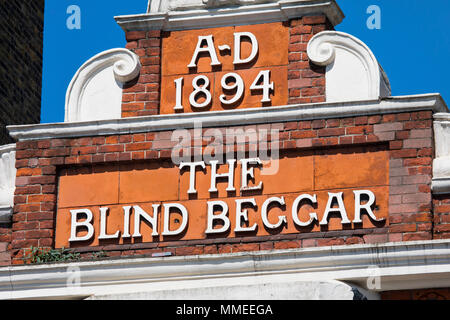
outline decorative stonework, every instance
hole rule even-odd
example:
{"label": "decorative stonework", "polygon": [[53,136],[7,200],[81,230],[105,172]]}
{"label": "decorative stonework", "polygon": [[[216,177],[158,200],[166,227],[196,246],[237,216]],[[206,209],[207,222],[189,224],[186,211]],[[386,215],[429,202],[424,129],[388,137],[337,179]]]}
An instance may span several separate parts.
{"label": "decorative stonework", "polygon": [[124,84],[136,78],[139,74],[141,66],[138,56],[132,52],[126,49],[119,48],[105,51],[95,56],[86,62],[77,72],[73,78],[69,86],[66,94],[65,121],[70,122],[93,120],[116,119],[121,117],[122,90]]}
{"label": "decorative stonework", "polygon": [[436,152],[435,158],[433,161],[433,183],[432,185],[433,193],[438,194],[450,194],[450,113],[439,113],[434,115],[435,153]]}
{"label": "decorative stonework", "polygon": [[14,204],[15,176],[16,178],[15,157],[15,144],[10,144],[12,145],[0,146],[0,223],[6,222],[10,222],[10,217],[12,213],[12,208]]}
{"label": "decorative stonework", "polygon": [[[255,24],[286,21],[307,16],[326,16],[333,26],[338,24],[344,19],[344,14],[334,0],[281,0],[275,1],[261,0],[209,1],[203,4],[202,0],[188,1],[177,0],[172,1],[152,0],[146,14],[139,14],[114,17],[125,32],[136,31],[162,30],[166,31],[196,29]],[[171,4],[173,9],[168,8]]]}
{"label": "decorative stonework", "polygon": [[226,6],[233,6],[237,5],[239,6],[257,4],[267,3],[272,2],[280,2],[277,0],[150,0],[148,6],[148,12],[161,12],[183,10],[201,9],[208,8],[214,8]]}
{"label": "decorative stonework", "polygon": [[320,66],[326,66],[326,102],[366,100],[374,100],[390,96],[391,92],[389,80],[370,49],[360,40],[346,33],[335,31],[323,31],[312,38],[308,44],[307,52],[310,59],[316,64]]}

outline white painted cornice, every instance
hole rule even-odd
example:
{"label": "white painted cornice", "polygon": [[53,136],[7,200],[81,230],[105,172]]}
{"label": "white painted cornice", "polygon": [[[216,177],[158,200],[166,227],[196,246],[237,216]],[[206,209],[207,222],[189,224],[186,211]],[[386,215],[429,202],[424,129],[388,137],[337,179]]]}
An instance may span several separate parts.
{"label": "white painted cornice", "polygon": [[433,161],[433,171],[432,190],[434,194],[450,194],[450,113],[436,113],[434,116],[434,126],[435,148],[435,158]]}
{"label": "white painted cornice", "polygon": [[[272,285],[279,283],[338,281],[356,285],[373,292],[397,290],[450,287],[450,240],[421,241],[323,247],[212,255],[124,259],[28,266],[12,266],[0,268],[0,299],[52,298],[50,297],[71,298],[100,297],[107,295],[125,295],[143,292],[155,295],[159,292],[175,292],[188,289],[186,293],[204,290],[220,290],[239,285],[243,287],[257,284]],[[372,287],[373,276],[380,280],[378,287]],[[213,294],[209,299],[218,299]]]}
{"label": "white painted cornice", "polygon": [[346,33],[335,31],[324,31],[317,34],[308,42],[307,53],[312,62],[321,66],[326,66],[326,102],[365,100],[375,99],[387,97],[391,95],[391,90],[388,78],[370,49],[362,41],[351,35]]}
{"label": "white painted cornice", "polygon": [[207,112],[148,116],[96,121],[29,125],[11,126],[7,127],[11,136],[17,140],[33,140],[57,138],[65,138],[106,135],[125,134],[181,129],[190,129],[200,125],[204,127],[217,127],[284,122],[306,120],[325,119],[372,115],[430,110],[434,112],[448,112],[447,106],[439,94],[420,95],[385,98],[381,100],[302,104],[284,106]]}
{"label": "white painted cornice", "polygon": [[174,30],[193,29],[210,28],[237,25],[243,25],[283,21],[308,15],[326,15],[333,25],[339,24],[343,20],[344,15],[339,7],[334,0],[279,0],[274,2],[241,6],[232,6],[224,7],[199,9],[194,7],[194,10],[179,10],[158,12],[159,9],[151,10],[152,12],[144,14],[119,16],[115,17],[117,23],[121,26],[124,31],[161,30],[173,31]]}
{"label": "white painted cornice", "polygon": [[84,63],[77,71],[69,85],[66,93],[65,114],[65,121],[70,122],[88,120],[110,119],[120,117],[121,113],[122,95],[122,90],[123,84],[136,78],[139,74],[141,67],[139,57],[130,50],[123,48],[117,48],[104,51],[96,55]]}

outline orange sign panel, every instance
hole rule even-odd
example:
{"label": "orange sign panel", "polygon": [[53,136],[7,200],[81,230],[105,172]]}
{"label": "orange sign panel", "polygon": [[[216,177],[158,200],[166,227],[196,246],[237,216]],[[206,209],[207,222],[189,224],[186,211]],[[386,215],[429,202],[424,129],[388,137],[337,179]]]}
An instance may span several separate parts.
{"label": "orange sign panel", "polygon": [[209,163],[192,163],[177,167],[166,162],[145,162],[132,164],[68,169],[59,176],[59,190],[56,229],[56,247],[94,246],[114,243],[119,244],[248,236],[260,236],[362,228],[374,228],[387,225],[388,211],[389,180],[388,155],[384,150],[375,152],[322,155],[291,153],[285,154],[277,161],[278,169],[264,176],[264,168],[272,164],[263,163],[259,166],[257,159],[231,159],[225,164]]}
{"label": "orange sign panel", "polygon": [[262,107],[287,104],[288,94],[287,77],[289,30],[281,23],[270,23],[261,25],[254,25],[183,31],[174,31],[164,38],[162,45],[161,114],[167,114],[185,112],[198,112],[214,110],[226,110],[240,108]]}

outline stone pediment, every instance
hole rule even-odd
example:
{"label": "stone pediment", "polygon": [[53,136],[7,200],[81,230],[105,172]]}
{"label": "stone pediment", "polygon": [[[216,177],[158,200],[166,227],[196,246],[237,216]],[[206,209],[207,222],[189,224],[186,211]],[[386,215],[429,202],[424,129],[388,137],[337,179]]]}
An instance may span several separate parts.
{"label": "stone pediment", "polygon": [[214,8],[226,6],[240,6],[258,4],[279,2],[279,0],[149,0],[148,8],[148,12],[154,13],[155,12],[177,11],[199,9]]}

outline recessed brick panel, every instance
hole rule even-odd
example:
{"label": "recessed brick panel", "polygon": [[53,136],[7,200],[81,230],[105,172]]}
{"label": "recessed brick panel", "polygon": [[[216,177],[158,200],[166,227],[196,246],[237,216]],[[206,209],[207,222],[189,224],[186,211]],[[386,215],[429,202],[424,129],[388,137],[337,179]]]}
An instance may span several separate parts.
{"label": "recessed brick panel", "polygon": [[[298,168],[295,173],[301,183],[296,189],[308,190],[308,184],[322,183],[324,188],[328,188],[326,177],[328,167],[337,166],[335,170],[348,171],[349,179],[335,177],[346,193],[367,174],[373,180],[366,188],[377,190],[383,187],[388,207],[388,220],[385,225],[367,229],[321,230],[274,235],[261,233],[241,235],[231,238],[200,239],[188,236],[189,239],[164,239],[160,242],[112,244],[100,244],[81,250],[83,257],[90,258],[90,252],[105,250],[109,256],[120,256],[156,252],[170,252],[174,254],[193,254],[213,252],[222,253],[240,250],[264,250],[275,247],[296,245],[303,247],[393,241],[425,240],[448,237],[450,232],[449,203],[448,197],[430,197],[432,148],[402,148],[404,140],[420,139],[419,145],[428,145],[427,138],[433,146],[431,111],[363,117],[354,117],[245,126],[239,129],[278,129],[279,133],[277,142],[283,155],[292,154],[286,157],[286,167]],[[30,246],[55,247],[55,227],[59,181],[58,176],[63,177],[74,170],[80,170],[75,176],[97,171],[101,167],[115,168],[108,171],[113,174],[114,170],[142,175],[142,184],[146,181],[145,166],[149,163],[163,163],[164,171],[172,168],[170,157],[172,152],[171,131],[162,131],[136,134],[66,139],[56,139],[17,143],[17,166],[21,175],[17,179],[11,243],[12,263],[23,263],[26,251]],[[312,156],[314,160],[310,165],[324,168],[315,178],[302,175],[302,167],[306,173],[308,161],[299,167],[295,165],[299,154],[303,156],[305,160]],[[180,176],[180,192],[178,200],[190,206],[190,200],[197,201],[199,206],[205,205],[202,198],[210,195],[199,192],[199,199],[181,198],[180,194],[186,194],[187,182],[185,173]],[[265,191],[278,195],[291,192],[289,183],[279,186],[275,183]],[[249,150],[254,147],[254,140],[240,145],[235,145],[235,149]],[[331,131],[342,135],[318,135],[322,129],[340,129]],[[279,174],[288,182],[291,170],[284,171],[283,167]],[[128,198],[119,192],[125,201],[146,200]],[[40,231],[32,234],[30,239],[25,237],[27,231]],[[334,156],[341,161],[327,163]],[[107,180],[97,178],[99,186]],[[140,159],[142,166],[131,159]],[[219,128],[220,132],[226,132],[226,128]],[[193,153],[198,152],[198,148],[192,148]],[[401,148],[391,142],[399,142]],[[104,146],[115,146],[111,150]],[[141,196],[145,197],[146,193],[142,191]],[[200,144],[206,146],[206,140]],[[189,131],[194,138],[193,130]]]}

